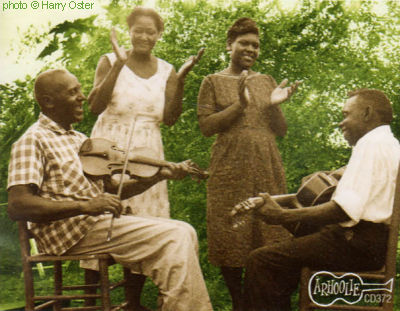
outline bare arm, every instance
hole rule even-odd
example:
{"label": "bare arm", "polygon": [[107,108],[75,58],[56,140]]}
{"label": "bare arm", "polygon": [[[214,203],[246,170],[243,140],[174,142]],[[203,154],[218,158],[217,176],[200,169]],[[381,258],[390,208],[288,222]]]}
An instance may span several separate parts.
{"label": "bare arm", "polygon": [[128,59],[128,55],[124,48],[121,48],[118,44],[115,29],[113,28],[110,35],[110,40],[115,54],[117,59],[112,66],[111,66],[106,56],[100,58],[96,71],[95,77],[94,86],[89,95],[88,99],[91,112],[98,115],[104,111],[111,100],[112,95],[115,85],[117,79],[121,70]]}
{"label": "bare arm", "polygon": [[88,98],[89,106],[91,112],[97,115],[103,112],[106,108],[108,104],[111,100],[116,81],[121,70],[124,64],[118,61],[118,60],[111,66],[106,56],[102,56],[99,61],[96,71],[94,83],[94,87],[91,91]]}
{"label": "bare arm", "polygon": [[176,123],[177,120],[182,112],[182,103],[184,92],[184,82],[187,75],[194,66],[201,58],[203,54],[205,49],[201,48],[196,56],[192,56],[182,65],[177,74],[173,68],[167,82],[165,99],[164,114],[163,121],[166,125],[170,126]]}
{"label": "bare arm", "polygon": [[282,137],[286,135],[288,126],[287,125],[286,119],[283,113],[281,108],[278,106],[272,106],[267,108],[270,115],[270,119],[271,121],[270,126],[272,130],[277,136],[281,136]]}
{"label": "bare arm", "polygon": [[283,222],[285,223],[302,222],[321,225],[331,224],[338,223],[350,220],[350,219],[340,206],[333,201],[332,201],[315,206],[306,208],[290,210],[289,209],[284,213]]}
{"label": "bare arm", "polygon": [[184,80],[179,79],[174,69],[173,68],[167,82],[165,96],[165,103],[163,115],[163,121],[165,125],[171,126],[176,123],[179,117],[182,112],[182,102],[184,91]]}
{"label": "bare arm", "polygon": [[[239,95],[239,101],[229,106],[222,111],[216,112],[206,115],[199,115],[198,119],[200,129],[204,136],[208,137],[224,131],[230,127],[236,119],[240,116],[250,100],[247,89],[247,71],[242,73],[239,82],[239,87],[238,91]],[[199,94],[199,106],[206,106],[215,107],[215,96],[214,91],[209,80],[203,80]]]}
{"label": "bare arm", "polygon": [[[184,161],[179,163],[171,163],[167,166],[161,168],[157,174],[151,177],[147,178],[132,179],[128,181],[124,182],[122,189],[121,196],[122,200],[126,199],[141,193],[145,191],[154,185],[163,180],[168,179],[172,179],[176,180],[181,179],[187,175],[188,169],[188,161]],[[113,193],[117,193],[119,185],[118,183],[112,183],[111,180],[106,180],[105,185],[107,192]]]}
{"label": "bare arm", "polygon": [[11,187],[9,191],[8,208],[8,213],[11,219],[16,220],[21,220],[35,222],[48,222],[85,214],[93,216],[103,214],[106,212],[112,213],[118,217],[122,209],[122,206],[119,199],[115,196],[110,194],[102,194],[88,201],[55,201],[40,197],[37,193],[37,187],[29,185],[19,185]]}
{"label": "bare arm", "polygon": [[256,210],[257,212],[262,215],[265,222],[272,224],[288,224],[300,222],[308,223],[318,225],[323,225],[343,222],[351,219],[348,216],[336,202],[332,201],[315,206],[299,209],[283,209],[267,194],[259,194],[264,198],[265,204]]}
{"label": "bare arm", "polygon": [[276,135],[281,136],[285,136],[287,131],[287,125],[286,120],[283,114],[282,110],[279,105],[284,102],[290,99],[290,97],[297,91],[298,85],[302,82],[296,81],[292,84],[290,86],[286,87],[288,81],[289,80],[285,79],[275,88],[271,94],[270,101],[272,106],[267,107],[268,112],[271,116],[270,120],[272,121],[270,125],[272,130]]}
{"label": "bare arm", "polygon": [[209,137],[220,132],[222,132],[229,128],[236,119],[241,115],[244,108],[239,104],[233,104],[222,111],[206,116],[199,116],[199,125],[200,129],[204,136]]}
{"label": "bare arm", "polygon": [[[126,181],[123,184],[121,195],[121,200],[127,199],[131,197],[139,194],[145,191],[160,181],[166,179],[159,173],[149,178],[133,179]],[[110,193],[117,194],[118,188],[118,184],[112,183],[109,179],[105,183],[105,190]]]}

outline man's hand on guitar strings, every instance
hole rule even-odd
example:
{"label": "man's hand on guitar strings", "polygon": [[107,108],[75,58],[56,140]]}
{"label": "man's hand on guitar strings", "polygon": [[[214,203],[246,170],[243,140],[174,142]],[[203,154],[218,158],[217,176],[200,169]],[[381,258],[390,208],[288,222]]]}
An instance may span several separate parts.
{"label": "man's hand on guitar strings", "polygon": [[243,214],[248,211],[252,209],[256,208],[262,205],[264,200],[260,197],[251,197],[246,200],[239,203],[234,206],[230,213],[230,220],[232,223],[232,227],[235,229],[241,226],[246,222],[245,218],[243,218]]}
{"label": "man's hand on guitar strings", "polygon": [[263,201],[264,200],[260,197],[253,197],[246,200],[239,203],[240,204],[235,205],[230,214],[231,216],[235,216],[237,214],[249,211],[250,210],[258,207],[262,205]]}
{"label": "man's hand on guitar strings", "polygon": [[236,228],[240,226],[245,222],[242,220],[240,215],[253,209],[258,214],[262,217],[262,220],[269,224],[281,224],[282,222],[284,210],[277,202],[273,200],[271,196],[267,193],[260,193],[258,197],[253,197],[239,203],[240,204],[235,205],[230,214],[233,224],[233,228]]}

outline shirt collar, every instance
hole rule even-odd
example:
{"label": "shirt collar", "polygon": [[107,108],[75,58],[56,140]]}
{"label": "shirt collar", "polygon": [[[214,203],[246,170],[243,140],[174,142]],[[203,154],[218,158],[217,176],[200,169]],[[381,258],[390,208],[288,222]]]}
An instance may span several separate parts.
{"label": "shirt collar", "polygon": [[73,130],[72,126],[70,130],[67,130],[60,125],[44,114],[42,113],[40,113],[38,118],[39,126],[46,128],[56,133],[61,134],[75,134],[75,130]]}
{"label": "shirt collar", "polygon": [[356,144],[357,145],[365,140],[367,140],[372,137],[387,134],[391,134],[391,129],[389,125],[381,125],[368,132],[363,136],[360,138]]}

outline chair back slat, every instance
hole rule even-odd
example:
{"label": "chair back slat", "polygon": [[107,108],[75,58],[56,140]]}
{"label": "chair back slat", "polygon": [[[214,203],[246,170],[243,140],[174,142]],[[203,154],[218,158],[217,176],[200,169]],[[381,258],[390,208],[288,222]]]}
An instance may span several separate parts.
{"label": "chair back slat", "polygon": [[26,260],[28,256],[30,256],[29,234],[26,221],[18,221],[19,240],[21,249],[21,255],[23,260]]}
{"label": "chair back slat", "polygon": [[396,259],[398,238],[400,219],[400,163],[399,165],[396,182],[395,193],[394,198],[392,215],[389,233],[388,242],[388,247],[386,255],[386,264],[385,262],[386,270],[386,280],[388,280],[395,277],[396,269]]}

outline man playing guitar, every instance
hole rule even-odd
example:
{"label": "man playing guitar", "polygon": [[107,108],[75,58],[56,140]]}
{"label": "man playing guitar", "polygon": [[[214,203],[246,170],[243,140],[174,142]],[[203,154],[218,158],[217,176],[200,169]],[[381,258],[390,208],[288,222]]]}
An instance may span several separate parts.
{"label": "man playing guitar", "polygon": [[[246,267],[245,288],[247,311],[281,311],[290,310],[290,295],[297,287],[302,267],[306,266],[314,270],[327,270],[358,271],[379,269],[383,266],[385,258],[389,224],[391,219],[397,172],[400,159],[400,146],[398,141],[393,135],[389,125],[392,120],[393,114],[390,101],[382,91],[368,89],[362,89],[350,93],[343,109],[344,118],[340,125],[345,138],[353,148],[352,154],[344,173],[337,184],[336,189],[329,201],[306,208],[291,209],[283,208],[268,194],[260,194],[265,203],[255,207],[255,212],[265,223],[287,225],[301,223],[318,225],[321,229],[308,234],[256,249],[249,256]],[[246,210],[246,204],[241,209]]]}

